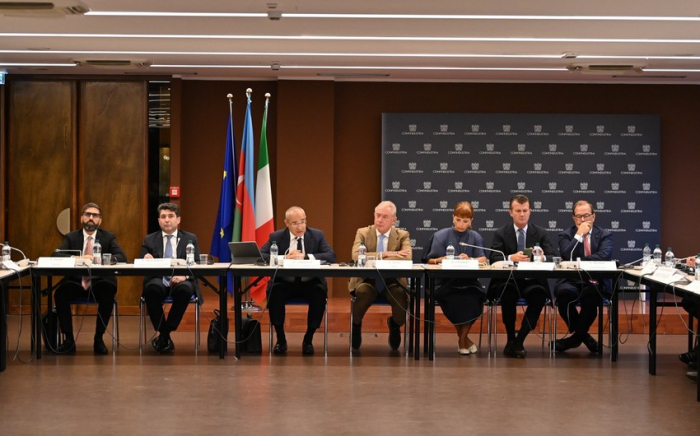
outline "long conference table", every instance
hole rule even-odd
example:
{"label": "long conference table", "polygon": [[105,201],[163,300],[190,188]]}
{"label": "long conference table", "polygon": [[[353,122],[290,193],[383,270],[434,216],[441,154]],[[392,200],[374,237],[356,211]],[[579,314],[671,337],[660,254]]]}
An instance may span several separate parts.
{"label": "long conference table", "polygon": [[7,359],[7,330],[6,309],[5,304],[7,297],[6,287],[15,279],[25,276],[29,273],[29,267],[21,267],[17,270],[0,270],[0,373],[6,369]]}
{"label": "long conference table", "polygon": [[[683,274],[675,276],[672,282],[668,282],[659,280],[650,275],[643,275],[641,270],[625,270],[625,278],[638,284],[647,286],[650,292],[649,335],[649,375],[656,375],[657,321],[658,295],[661,293],[666,293],[681,297],[692,302],[700,309],[700,292],[690,289],[689,285],[692,281],[694,277]],[[696,383],[697,387],[697,401],[700,402],[700,383]]]}

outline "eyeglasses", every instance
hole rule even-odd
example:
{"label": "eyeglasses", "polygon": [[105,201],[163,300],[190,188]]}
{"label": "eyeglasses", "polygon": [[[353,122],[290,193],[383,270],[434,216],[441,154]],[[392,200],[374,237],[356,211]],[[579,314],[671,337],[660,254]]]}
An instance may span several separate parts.
{"label": "eyeglasses", "polygon": [[584,220],[589,218],[593,216],[595,214],[593,214],[587,213],[589,214],[579,215],[574,215],[574,218],[580,220]]}
{"label": "eyeglasses", "polygon": [[306,225],[307,221],[305,220],[301,220],[299,221],[289,222],[289,226],[290,225],[294,227],[297,227]]}
{"label": "eyeglasses", "polygon": [[101,214],[99,213],[84,212],[83,215],[84,217],[89,218],[101,218]]}

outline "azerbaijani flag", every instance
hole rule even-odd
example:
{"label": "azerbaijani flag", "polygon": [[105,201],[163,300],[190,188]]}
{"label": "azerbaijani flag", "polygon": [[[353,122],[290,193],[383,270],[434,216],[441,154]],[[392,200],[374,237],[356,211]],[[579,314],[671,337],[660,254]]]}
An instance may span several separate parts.
{"label": "azerbaijani flag", "polygon": [[[270,94],[266,94],[266,99],[262,125],[258,159],[255,206],[256,240],[258,246],[263,246],[267,241],[270,234],[274,231],[273,210],[268,149],[267,145],[266,130],[269,99]],[[261,302],[265,297],[265,291],[267,283],[269,279],[267,278],[261,281],[259,285],[252,289],[251,296],[256,302]]]}
{"label": "azerbaijani flag", "polygon": [[255,241],[254,177],[254,146],[253,131],[251,113],[251,107],[250,88],[247,91],[247,105],[245,117],[242,142],[239,161],[241,164],[237,180],[236,201],[236,208],[234,217],[233,236],[233,241]]}

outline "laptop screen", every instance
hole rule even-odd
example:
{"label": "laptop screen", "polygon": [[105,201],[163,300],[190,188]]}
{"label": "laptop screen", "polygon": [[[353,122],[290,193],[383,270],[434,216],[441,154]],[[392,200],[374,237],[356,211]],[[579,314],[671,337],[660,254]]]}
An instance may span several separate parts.
{"label": "laptop screen", "polygon": [[246,264],[265,263],[256,242],[252,241],[247,241],[245,242],[229,242],[229,247],[231,254],[231,264]]}

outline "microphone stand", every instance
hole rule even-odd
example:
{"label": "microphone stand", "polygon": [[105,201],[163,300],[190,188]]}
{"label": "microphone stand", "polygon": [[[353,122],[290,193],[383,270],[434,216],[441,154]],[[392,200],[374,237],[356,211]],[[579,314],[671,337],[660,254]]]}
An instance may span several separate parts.
{"label": "microphone stand", "polygon": [[460,247],[461,246],[466,246],[474,248],[477,248],[489,251],[495,252],[500,254],[503,258],[504,265],[513,266],[513,262],[508,260],[504,253],[504,252],[490,248],[474,245],[463,242],[459,242]]}

